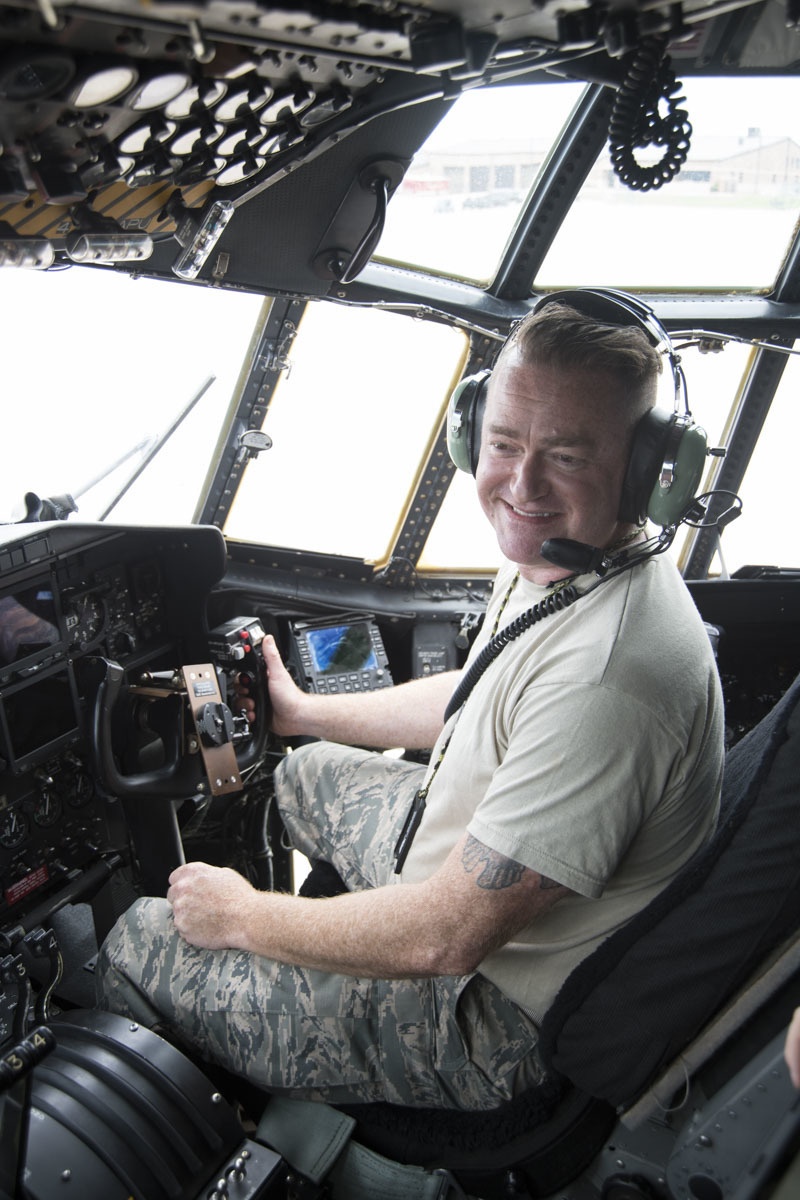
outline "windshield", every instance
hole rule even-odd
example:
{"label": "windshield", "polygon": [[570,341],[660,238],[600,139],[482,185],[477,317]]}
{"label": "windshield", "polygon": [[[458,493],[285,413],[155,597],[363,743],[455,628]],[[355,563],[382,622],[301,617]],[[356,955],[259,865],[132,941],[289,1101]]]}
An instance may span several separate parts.
{"label": "windshield", "polygon": [[[586,285],[626,287],[636,289],[770,287],[785,256],[800,210],[800,149],[795,128],[797,80],[754,76],[745,78],[687,79],[681,88],[692,129],[688,158],[667,187],[649,192],[625,187],[612,169],[608,148],[604,147],[563,223],[535,279],[537,290]],[[466,93],[457,101],[420,150],[392,202],[378,256],[480,281],[491,279],[526,200],[586,86],[578,83],[546,83],[533,86],[512,85]]]}
{"label": "windshield", "polygon": [[[270,301],[255,294],[75,267],[47,272],[0,270],[4,344],[5,417],[0,519],[19,520],[25,512],[25,495],[74,497],[78,519],[164,525],[214,519],[231,539],[384,563],[396,552],[395,538],[411,512],[426,513],[414,560],[420,571],[493,571],[497,548],[466,475],[430,489],[427,474],[451,389],[469,357],[468,334],[413,308],[397,313],[352,304],[306,303],[286,363],[268,374],[264,426],[273,447],[246,461],[238,490],[218,481],[219,508],[202,508],[270,309]],[[535,286],[637,285],[643,294],[680,283],[691,294],[738,286],[767,290],[779,271],[800,204],[800,147],[792,138],[785,80],[731,79],[729,98],[708,103],[702,79],[687,85],[687,103],[696,120],[695,148],[685,176],[654,196],[636,194],[611,183],[603,155],[589,175],[534,281]],[[394,200],[378,257],[473,278],[491,276],[554,141],[585,88],[570,82],[464,93],[417,156]],[[794,359],[764,428],[761,445],[744,482],[744,513],[727,534],[719,571],[758,561],[796,562],[793,531],[788,529],[793,470],[774,470],[800,434]],[[688,351],[683,355],[692,412],[715,446],[725,444],[753,358],[752,348],[733,344],[717,355]],[[508,158],[508,128],[528,149]],[[745,102],[751,124],[742,125]]]}
{"label": "windshield", "polygon": [[78,268],[54,272],[0,271],[0,310],[3,314],[4,439],[0,494],[0,517],[5,521],[20,519],[27,491],[44,498],[69,492],[77,503],[79,520],[98,520],[197,394],[202,393],[183,423],[109,514],[113,522],[180,523],[191,522],[263,304],[261,297]]}

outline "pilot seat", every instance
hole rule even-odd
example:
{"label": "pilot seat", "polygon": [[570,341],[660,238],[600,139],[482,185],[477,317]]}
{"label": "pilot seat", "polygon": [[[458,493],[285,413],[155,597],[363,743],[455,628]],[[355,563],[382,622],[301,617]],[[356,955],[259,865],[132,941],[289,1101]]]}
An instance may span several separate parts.
{"label": "pilot seat", "polygon": [[378,1103],[336,1107],[274,1098],[268,1102],[256,1136],[316,1183],[328,1182],[333,1199],[356,1200],[367,1195],[431,1197],[467,1195],[489,1200],[559,1195],[583,1173],[602,1200],[728,1200],[761,1197],[764,1176],[797,1149],[800,1103],[782,1061],[783,1037],[793,1009],[800,1000],[800,675],[771,712],[726,754],[719,824],[713,837],[652,903],[572,971],[542,1023],[539,1048],[552,1080],[488,1113],[470,1113],[408,1108]]}

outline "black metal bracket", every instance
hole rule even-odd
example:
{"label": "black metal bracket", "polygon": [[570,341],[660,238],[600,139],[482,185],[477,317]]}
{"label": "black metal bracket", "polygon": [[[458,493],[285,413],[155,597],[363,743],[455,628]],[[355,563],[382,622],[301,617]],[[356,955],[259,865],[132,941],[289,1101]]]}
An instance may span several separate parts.
{"label": "black metal bracket", "polygon": [[347,284],[351,282],[364,268],[377,247],[384,229],[389,200],[403,178],[408,162],[392,159],[375,159],[364,164],[347,192],[323,237],[320,248],[313,258],[314,269],[319,277]]}

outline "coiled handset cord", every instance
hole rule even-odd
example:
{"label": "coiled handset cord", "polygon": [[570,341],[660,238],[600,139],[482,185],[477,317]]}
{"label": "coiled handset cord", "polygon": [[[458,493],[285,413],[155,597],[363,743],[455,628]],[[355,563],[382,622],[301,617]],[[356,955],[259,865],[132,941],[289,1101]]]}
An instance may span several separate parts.
{"label": "coiled handset cord", "polygon": [[[456,688],[448,704],[444,717],[445,723],[464,703],[483,673],[507,645],[544,618],[567,608],[581,597],[591,594],[596,588],[651,557],[668,549],[674,538],[675,528],[670,527],[654,538],[650,538],[632,553],[626,548],[621,555],[609,550],[601,566],[597,568],[598,579],[580,592],[571,581],[577,576],[573,575],[551,584],[551,591],[535,605],[525,611],[498,632],[497,626],[519,575],[515,576],[500,609],[492,636],[473,662]],[[620,549],[628,539],[623,539],[622,543],[617,543],[616,550]]]}

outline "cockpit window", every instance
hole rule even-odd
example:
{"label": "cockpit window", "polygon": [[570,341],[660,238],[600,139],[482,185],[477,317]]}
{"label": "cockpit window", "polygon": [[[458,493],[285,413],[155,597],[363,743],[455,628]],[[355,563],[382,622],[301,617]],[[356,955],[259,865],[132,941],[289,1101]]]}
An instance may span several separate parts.
{"label": "cockpit window", "polygon": [[692,128],[690,152],[680,172],[662,189],[640,192],[621,183],[612,169],[607,144],[566,217],[535,280],[536,291],[564,286],[601,285],[636,289],[681,288],[723,289],[772,287],[787,250],[800,212],[800,146],[795,119],[800,79],[739,78],[686,79],[681,92]]}
{"label": "cockpit window", "polygon": [[528,86],[515,85],[464,92],[418,152],[389,206],[387,220],[376,257],[485,283],[494,273],[523,204],[553,146],[585,88],[584,84],[563,82]]}
{"label": "cockpit window", "polygon": [[377,310],[339,307],[327,303],[308,305],[290,353],[291,364],[278,383],[262,429],[272,438],[272,448],[248,463],[224,528],[225,535],[238,540],[380,561],[387,556],[397,524],[408,504],[424,453],[440,422],[443,404],[461,368],[467,349],[466,335],[449,327]]}
{"label": "cockpit window", "polygon": [[261,297],[76,267],[48,273],[0,270],[0,310],[3,314],[3,468],[0,474],[0,521],[19,520],[24,514],[26,492],[45,498],[67,494],[75,500],[79,521],[108,520],[136,524],[184,524],[192,521],[263,304]]}
{"label": "cockpit window", "polygon": [[722,541],[722,560],[718,565],[720,574],[731,573],[746,565],[757,564],[797,568],[800,564],[800,545],[796,525],[796,462],[800,428],[800,344],[794,343],[795,354],[788,356],[778,389],[771,404],[741,485],[743,504],[742,516],[728,527]]}
{"label": "cockpit window", "polygon": [[[606,144],[557,235],[535,280],[536,290],[593,284],[641,289],[673,288],[767,288],[773,283],[788,248],[800,209],[800,144],[794,126],[800,80],[748,77],[680,80],[691,130],[689,157],[668,186],[650,191],[628,186],[615,175]],[[586,85],[564,82],[484,88],[463,94],[421,148],[391,202],[377,257],[485,283],[493,275],[522,206]],[[637,150],[637,161],[647,166],[647,154]],[[680,58],[674,64],[680,79]]]}

